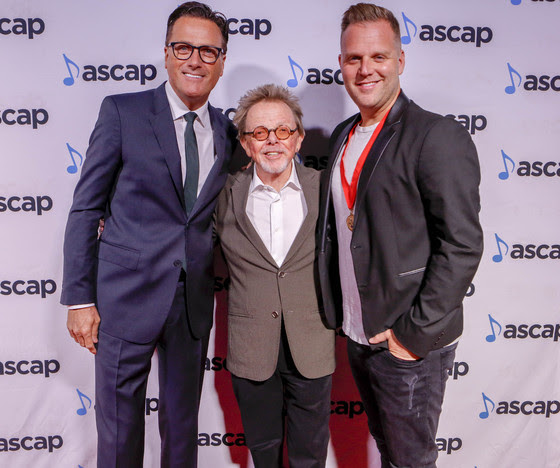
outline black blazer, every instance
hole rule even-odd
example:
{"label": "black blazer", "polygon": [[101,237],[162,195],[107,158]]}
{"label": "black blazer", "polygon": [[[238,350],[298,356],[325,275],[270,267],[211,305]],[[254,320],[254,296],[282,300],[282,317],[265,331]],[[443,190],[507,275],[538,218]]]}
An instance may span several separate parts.
{"label": "black blazer", "polygon": [[[66,305],[96,302],[101,318],[100,329],[109,334],[132,342],[147,343],[156,338],[169,312],[175,293],[183,259],[187,261],[187,312],[193,332],[197,338],[206,335],[212,326],[213,306],[213,261],[212,216],[217,198],[226,181],[235,139],[235,131],[231,122],[216,109],[209,106],[216,159],[188,219],[184,207],[184,196],[179,153],[173,121],[164,85],[155,89],[138,93],[109,96],[103,101],[97,122],[92,134],[81,176],[76,188],[67,224],[64,246],[64,276],[61,302]],[[97,241],[98,220],[105,216],[105,228],[101,238]]]}
{"label": "black blazer", "polygon": [[[361,303],[365,334],[369,338],[391,327],[404,347],[421,357],[452,342],[460,336],[463,326],[462,301],[478,266],[482,252],[482,231],[478,220],[480,171],[476,150],[468,132],[456,121],[425,111],[411,101],[401,92],[367,158],[360,176],[356,200],[351,250]],[[340,147],[345,143],[351,128],[360,118],[359,113],[338,125],[331,138],[331,153],[327,168],[323,173],[318,230],[318,258],[323,302],[328,323],[334,327],[340,323],[342,301],[338,271],[338,247],[331,194],[333,169]]]}

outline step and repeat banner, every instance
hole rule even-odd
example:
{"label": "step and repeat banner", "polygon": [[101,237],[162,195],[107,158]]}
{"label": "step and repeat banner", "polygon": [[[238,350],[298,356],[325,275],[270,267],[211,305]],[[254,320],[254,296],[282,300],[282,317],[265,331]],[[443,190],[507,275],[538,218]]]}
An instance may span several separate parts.
{"label": "step and repeat banner", "polygon": [[[393,10],[401,23],[407,65],[401,79],[404,92],[421,106],[459,121],[470,131],[479,151],[482,174],[481,190],[485,251],[480,267],[465,299],[465,329],[449,379],[437,441],[441,468],[560,467],[559,271],[560,259],[560,156],[560,55],[555,53],[560,15],[560,0],[387,0],[379,3]],[[3,0],[0,9],[0,240],[0,466],[13,468],[96,467],[93,356],[75,344],[66,331],[66,309],[59,304],[62,273],[62,238],[69,206],[103,96],[154,88],[166,79],[163,57],[166,19],[179,1],[121,0]],[[307,1],[213,0],[211,5],[229,18],[230,39],[224,75],[210,98],[230,118],[240,96],[248,89],[269,82],[288,86],[301,99],[307,136],[301,153],[305,164],[321,170],[326,164],[328,136],[336,124],[357,111],[345,92],[338,64],[340,17],[352,1]],[[227,273],[222,266],[216,271],[216,318],[209,349],[200,418],[199,455],[201,468],[252,467],[225,363]],[[349,372],[342,338],[338,338],[338,366],[334,379],[328,467],[379,467],[378,453],[368,433],[364,409]],[[159,467],[158,402],[157,380],[151,377],[146,400],[146,467]]]}

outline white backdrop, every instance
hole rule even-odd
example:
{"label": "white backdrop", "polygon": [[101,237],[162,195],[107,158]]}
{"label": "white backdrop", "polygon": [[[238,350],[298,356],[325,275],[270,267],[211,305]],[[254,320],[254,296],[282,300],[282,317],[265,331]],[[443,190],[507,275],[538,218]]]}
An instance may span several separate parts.
{"label": "white backdrop", "polygon": [[[440,468],[560,467],[560,409],[558,260],[560,255],[558,192],[560,169],[558,146],[560,58],[556,51],[560,0],[387,0],[379,3],[392,9],[402,23],[406,61],[402,84],[406,93],[421,106],[455,118],[468,127],[479,150],[482,173],[482,221],[485,232],[485,254],[465,303],[465,330],[448,385],[438,438]],[[109,94],[147,89],[164,82],[163,49],[166,18],[179,1],[119,0],[2,0],[0,15],[0,226],[0,402],[0,467],[94,467],[96,438],[93,408],[93,356],[72,341],[65,330],[66,311],[60,304],[62,236],[71,198],[102,97]],[[356,111],[338,82],[339,18],[351,1],[301,1],[213,0],[212,6],[230,18],[231,35],[224,76],[211,96],[212,103],[228,112],[247,89],[269,82],[291,86],[302,102],[307,137],[302,152],[306,164],[319,168],[325,166],[327,139],[334,125]],[[200,467],[251,467],[227,371],[222,369],[225,352],[224,291],[227,276],[220,270],[216,277],[217,317],[211,341],[200,419]],[[334,380],[328,467],[378,467],[376,450],[367,433],[365,417],[339,341],[339,365]],[[157,384],[150,380],[147,405],[146,467],[158,467]]]}

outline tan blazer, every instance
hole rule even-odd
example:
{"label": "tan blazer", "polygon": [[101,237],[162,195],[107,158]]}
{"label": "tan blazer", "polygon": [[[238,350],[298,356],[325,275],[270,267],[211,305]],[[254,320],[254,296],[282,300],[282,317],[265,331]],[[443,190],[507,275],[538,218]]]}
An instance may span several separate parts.
{"label": "tan blazer", "polygon": [[318,213],[319,189],[319,172],[298,164],[294,164],[307,204],[308,213],[281,267],[278,267],[246,214],[246,207],[253,170],[248,170],[229,176],[225,186],[219,197],[216,214],[216,228],[229,271],[230,279],[228,306],[228,345],[227,368],[236,376],[262,382],[271,377],[276,369],[283,318],[292,357],[299,372],[306,378],[318,378],[333,373],[335,366],[334,331],[326,328],[320,314],[318,300],[318,281],[315,263],[315,231]]}

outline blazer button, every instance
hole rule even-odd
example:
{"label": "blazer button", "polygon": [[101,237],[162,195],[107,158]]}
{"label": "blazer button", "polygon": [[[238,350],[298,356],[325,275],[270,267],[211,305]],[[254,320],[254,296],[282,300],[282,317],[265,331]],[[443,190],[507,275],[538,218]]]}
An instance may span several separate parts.
{"label": "blazer button", "polygon": [[282,271],[278,273],[278,275],[280,278],[284,278],[286,276],[286,272]]}
{"label": "blazer button", "polygon": [[173,265],[173,266],[178,267],[182,266],[182,261],[180,260],[174,260]]}
{"label": "blazer button", "polygon": [[271,315],[272,315],[272,317],[276,319],[276,317],[277,319],[279,315],[277,311],[273,311]]}

